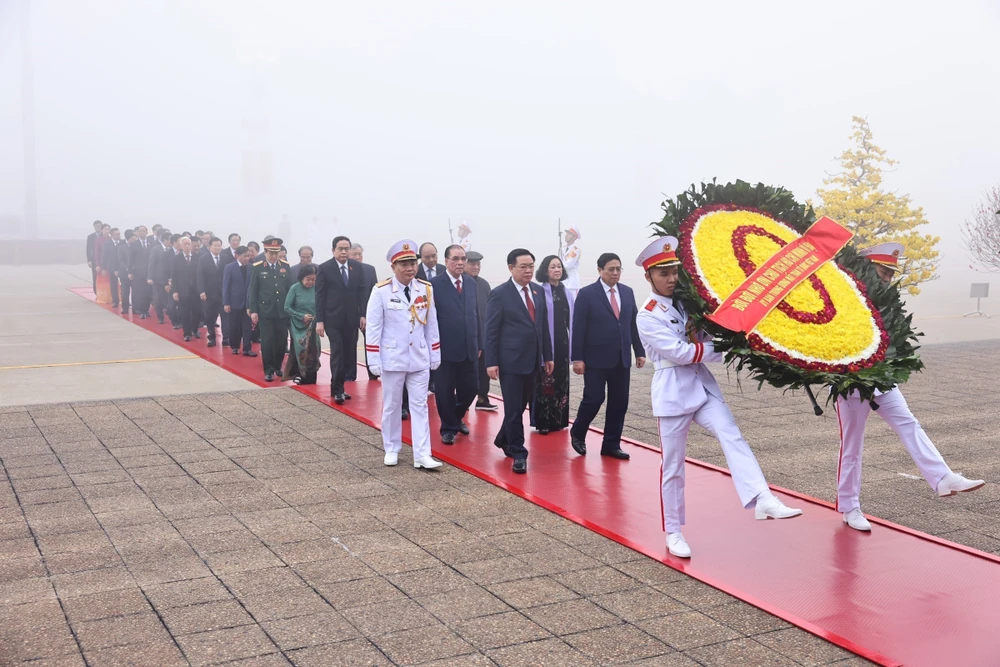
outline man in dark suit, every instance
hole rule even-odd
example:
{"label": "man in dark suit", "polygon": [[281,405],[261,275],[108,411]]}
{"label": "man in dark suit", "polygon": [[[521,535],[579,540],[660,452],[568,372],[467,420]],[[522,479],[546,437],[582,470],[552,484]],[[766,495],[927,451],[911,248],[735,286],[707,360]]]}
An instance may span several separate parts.
{"label": "man in dark suit", "polygon": [[228,237],[228,245],[223,250],[220,255],[220,261],[223,266],[224,267],[231,263],[236,261],[241,245],[241,238],[239,234],[235,233],[231,233]]}
{"label": "man in dark suit", "polygon": [[313,264],[314,250],[309,246],[301,246],[298,251],[299,262],[291,267],[289,271],[291,281],[298,281],[298,272],[302,267]]}
{"label": "man in dark suit", "polygon": [[332,250],[334,257],[320,265],[317,272],[316,291],[316,330],[318,335],[328,337],[330,343],[331,395],[335,403],[341,404],[352,397],[345,392],[344,384],[347,368],[356,364],[358,331],[364,330],[368,299],[364,291],[364,280],[360,264],[349,258],[351,243],[347,236],[338,236],[333,239]]}
{"label": "man in dark suit", "polygon": [[586,455],[585,439],[589,427],[605,399],[605,386],[608,398],[601,455],[627,460],[630,456],[620,448],[620,443],[629,397],[631,360],[634,351],[637,368],[642,368],[645,362],[645,352],[639,338],[636,322],[637,310],[633,292],[629,287],[619,283],[622,267],[621,259],[615,253],[604,253],[598,258],[599,280],[580,289],[576,298],[572,329],[572,344],[571,357],[574,373],[584,376],[584,392],[571,432],[572,447],[579,454]]}
{"label": "man in dark suit", "polygon": [[214,237],[210,239],[209,254],[199,258],[197,278],[198,291],[204,309],[208,338],[207,346],[213,348],[216,344],[216,326],[222,307],[222,287],[224,267],[221,262],[222,242],[220,238]]}
{"label": "man in dark suit", "polygon": [[494,380],[499,380],[504,400],[504,423],[493,443],[514,460],[512,470],[516,473],[526,473],[528,452],[524,445],[523,413],[532,398],[536,374],[543,368],[546,374],[551,374],[554,369],[551,344],[547,324],[547,309],[543,291],[531,281],[534,271],[534,255],[525,249],[519,248],[508,253],[507,262],[512,278],[492,291],[488,300],[485,330],[485,352],[488,376]]}
{"label": "man in dark suit", "polygon": [[123,315],[129,313],[131,301],[131,283],[129,276],[132,272],[130,253],[130,245],[136,234],[131,230],[125,230],[124,238],[116,247],[118,267],[116,272],[121,286],[121,312]]}
{"label": "man in dark suit", "polygon": [[428,281],[432,280],[443,271],[437,260],[437,250],[435,245],[430,242],[423,242],[419,249],[420,260],[418,264],[417,278],[421,280]]}
{"label": "man in dark suit", "polygon": [[132,299],[132,312],[140,314],[140,319],[147,319],[152,297],[152,286],[148,284],[148,269],[150,252],[155,241],[147,237],[148,231],[144,225],[140,225],[137,229],[137,238],[129,245],[129,262],[132,272],[128,277],[131,283],[133,292]]}
{"label": "man in dark suit", "polygon": [[258,354],[252,350],[252,324],[247,307],[247,300],[251,276],[249,266],[250,253],[244,245],[237,249],[236,260],[227,264],[223,272],[222,300],[224,312],[223,319],[228,319],[229,344],[232,354],[240,353],[241,342],[244,356],[254,357]]}
{"label": "man in dark suit", "polygon": [[169,280],[169,276],[174,253],[169,245],[170,233],[161,231],[159,239],[152,244],[149,256],[148,269],[148,280],[152,281],[152,296],[153,306],[160,324],[164,324],[164,312],[169,310],[168,303],[170,298],[166,290]]}
{"label": "man in dark suit", "polygon": [[96,296],[96,286],[97,266],[95,260],[95,251],[97,240],[101,237],[102,233],[103,223],[99,220],[95,220],[93,223],[94,232],[88,235],[86,249],[88,266],[92,269],[92,284],[93,290]]}
{"label": "man in dark suit", "polygon": [[478,387],[477,374],[481,348],[482,332],[478,316],[478,301],[474,281],[465,275],[466,251],[459,245],[450,245],[445,250],[445,270],[431,281],[440,335],[441,365],[435,372],[435,392],[437,409],[441,422],[440,431],[443,444],[453,444],[458,433],[470,434],[464,418],[477,394]]}
{"label": "man in dark suit", "polygon": [[191,238],[183,237],[180,242],[181,252],[173,258],[173,270],[171,276],[171,287],[173,299],[177,304],[181,319],[185,341],[190,341],[192,337],[201,338],[197,328],[200,308],[200,300],[197,289],[197,265],[192,253]]}
{"label": "man in dark suit", "polygon": [[102,270],[106,271],[108,275],[113,308],[118,308],[119,304],[120,287],[119,270],[119,258],[118,247],[124,243],[121,238],[120,230],[116,227],[112,227],[110,231],[111,235],[104,248],[102,256]]}
{"label": "man in dark suit", "polygon": [[[361,267],[364,284],[363,292],[365,305],[370,297],[372,290],[378,281],[376,270],[374,266],[364,263],[364,248],[358,243],[353,243],[349,257],[359,263]],[[356,381],[357,377],[357,363],[347,369],[347,373],[345,377],[345,381]],[[368,375],[370,381],[376,380],[378,376],[374,376],[369,370]],[[368,363],[367,350],[365,353],[365,365],[367,370]],[[362,332],[362,337],[365,344],[367,340],[364,332]]]}
{"label": "man in dark suit", "polygon": [[[475,283],[477,292],[477,307],[480,330],[483,331],[485,326],[486,308],[491,290],[491,286],[480,274],[483,255],[476,251],[468,251],[467,256],[465,275],[473,279]],[[475,406],[475,410],[497,411],[497,406],[489,401],[490,379],[486,370],[485,353],[478,359],[477,400]]]}

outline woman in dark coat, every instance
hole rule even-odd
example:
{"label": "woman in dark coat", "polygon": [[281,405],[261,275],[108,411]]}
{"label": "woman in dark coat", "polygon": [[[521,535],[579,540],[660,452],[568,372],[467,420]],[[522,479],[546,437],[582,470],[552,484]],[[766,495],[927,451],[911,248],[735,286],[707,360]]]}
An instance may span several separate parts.
{"label": "woman in dark coat", "polygon": [[561,284],[567,275],[561,261],[555,254],[542,259],[536,274],[536,281],[541,284],[545,294],[548,316],[547,324],[553,346],[554,372],[550,375],[540,373],[536,376],[532,414],[532,422],[538,433],[545,434],[567,428],[569,421],[569,409],[571,330],[573,315],[573,295]]}

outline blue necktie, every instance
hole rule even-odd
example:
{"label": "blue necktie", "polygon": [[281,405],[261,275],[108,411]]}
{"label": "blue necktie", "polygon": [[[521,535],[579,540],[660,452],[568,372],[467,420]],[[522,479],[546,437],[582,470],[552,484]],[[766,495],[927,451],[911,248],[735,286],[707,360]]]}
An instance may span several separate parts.
{"label": "blue necktie", "polygon": [[348,272],[346,266],[341,266],[341,271],[344,284],[346,286],[348,285],[349,279]]}

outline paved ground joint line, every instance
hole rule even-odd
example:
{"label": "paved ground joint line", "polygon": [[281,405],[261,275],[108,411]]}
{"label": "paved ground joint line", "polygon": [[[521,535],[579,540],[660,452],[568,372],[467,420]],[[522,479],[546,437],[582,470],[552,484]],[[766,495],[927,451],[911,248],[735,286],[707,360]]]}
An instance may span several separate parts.
{"label": "paved ground joint line", "polygon": [[0,367],[0,371],[11,370],[22,370],[55,367],[63,367],[130,363],[200,359],[199,355],[184,355],[178,356],[149,358],[106,360],[82,362],[69,362],[31,365],[11,366]]}

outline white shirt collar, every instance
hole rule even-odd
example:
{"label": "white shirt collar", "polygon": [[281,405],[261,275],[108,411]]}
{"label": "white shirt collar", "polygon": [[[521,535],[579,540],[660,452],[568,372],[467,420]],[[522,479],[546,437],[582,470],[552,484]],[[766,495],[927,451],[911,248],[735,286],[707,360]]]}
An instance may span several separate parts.
{"label": "white shirt collar", "polygon": [[601,284],[607,296],[611,289],[616,289],[616,294],[617,292],[617,286],[615,287],[610,286],[606,284],[603,280],[604,279],[600,279]]}
{"label": "white shirt collar", "polygon": [[341,268],[349,268],[349,266],[348,262],[349,260],[344,262],[342,263],[336,260],[334,261],[337,261],[338,266],[338,270]]}

